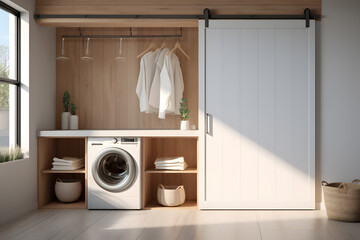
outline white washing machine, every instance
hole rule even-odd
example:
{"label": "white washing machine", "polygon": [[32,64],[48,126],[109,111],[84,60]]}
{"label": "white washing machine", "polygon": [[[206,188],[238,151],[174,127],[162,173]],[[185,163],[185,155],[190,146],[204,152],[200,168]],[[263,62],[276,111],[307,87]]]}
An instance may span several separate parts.
{"label": "white washing machine", "polygon": [[141,138],[136,138],[119,137],[115,138],[88,138],[88,209],[141,209],[141,180],[140,176],[141,164]]}

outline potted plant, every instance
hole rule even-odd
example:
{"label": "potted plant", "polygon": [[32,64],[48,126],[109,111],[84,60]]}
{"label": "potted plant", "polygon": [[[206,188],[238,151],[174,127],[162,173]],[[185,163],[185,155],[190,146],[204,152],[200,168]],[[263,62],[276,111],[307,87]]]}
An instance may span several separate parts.
{"label": "potted plant", "polygon": [[179,109],[181,121],[180,130],[189,130],[189,115],[190,111],[188,107],[188,104],[187,99],[183,98],[182,99],[180,103],[180,109]]}
{"label": "potted plant", "polygon": [[77,107],[76,106],[74,103],[71,103],[70,108],[71,112],[70,121],[70,129],[74,130],[75,129],[79,129],[78,126],[78,116],[76,114]]}
{"label": "potted plant", "polygon": [[70,95],[68,91],[67,90],[64,94],[63,99],[63,103],[64,111],[61,116],[61,129],[65,130],[69,129],[70,116],[70,112],[68,111],[70,99]]}

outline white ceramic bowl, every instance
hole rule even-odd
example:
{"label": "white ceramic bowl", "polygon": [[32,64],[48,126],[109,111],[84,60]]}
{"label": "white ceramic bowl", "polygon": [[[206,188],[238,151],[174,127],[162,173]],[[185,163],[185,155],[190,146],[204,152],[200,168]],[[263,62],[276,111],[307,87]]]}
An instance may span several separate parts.
{"label": "white ceramic bowl", "polygon": [[161,184],[159,184],[157,192],[157,197],[158,203],[164,206],[175,207],[173,206],[178,206],[182,205],[185,201],[186,196],[185,195],[185,190],[183,185],[178,186],[168,185],[170,186],[165,186]]}
{"label": "white ceramic bowl", "polygon": [[79,179],[65,179],[63,180],[57,179],[55,185],[55,193],[58,200],[65,203],[76,202],[79,198],[81,194],[82,190],[82,185]]}

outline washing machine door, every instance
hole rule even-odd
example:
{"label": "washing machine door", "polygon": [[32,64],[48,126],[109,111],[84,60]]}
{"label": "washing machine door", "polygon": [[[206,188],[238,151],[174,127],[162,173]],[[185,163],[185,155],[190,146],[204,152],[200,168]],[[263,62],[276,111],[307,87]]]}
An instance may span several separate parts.
{"label": "washing machine door", "polygon": [[100,187],[108,191],[115,192],[120,192],[125,190],[130,187],[135,180],[136,176],[136,164],[133,158],[129,153],[122,149],[118,148],[106,148],[99,153],[94,160],[92,166],[92,174],[95,181]]}

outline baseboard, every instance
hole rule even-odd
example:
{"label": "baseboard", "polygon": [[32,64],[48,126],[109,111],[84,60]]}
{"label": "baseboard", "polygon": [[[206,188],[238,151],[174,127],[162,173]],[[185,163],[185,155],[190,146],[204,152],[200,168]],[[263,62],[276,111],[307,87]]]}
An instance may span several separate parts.
{"label": "baseboard", "polygon": [[323,202],[316,202],[315,205],[315,209],[318,210],[326,210],[325,205],[325,203]]}
{"label": "baseboard", "polygon": [[0,226],[8,223],[28,213],[37,209],[37,202],[33,202],[33,203],[27,205],[23,207],[19,208],[15,211],[13,211],[9,214],[10,213],[1,214],[0,217]]}

